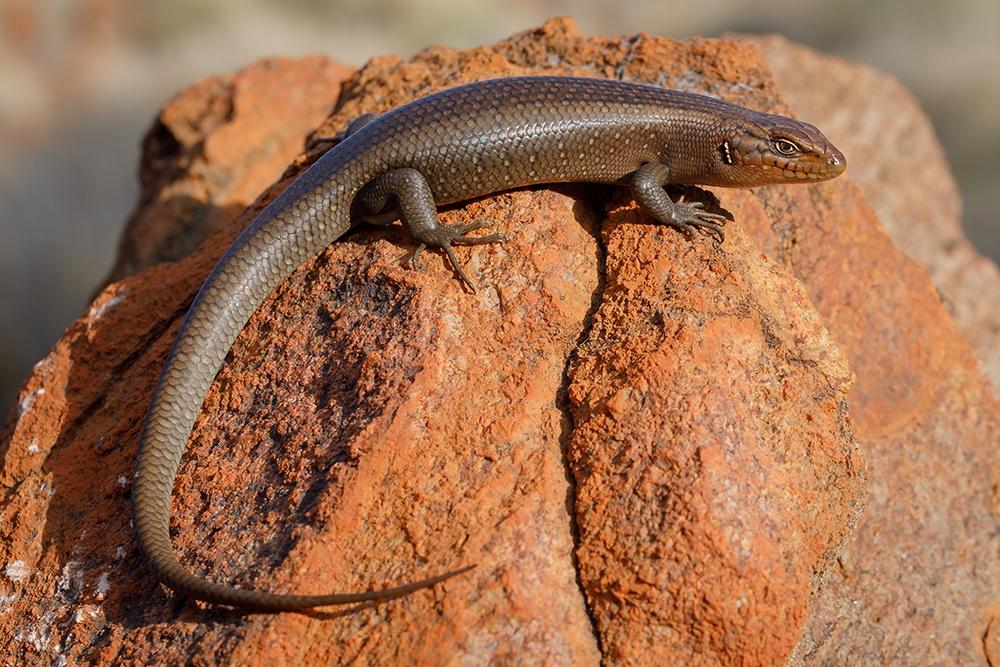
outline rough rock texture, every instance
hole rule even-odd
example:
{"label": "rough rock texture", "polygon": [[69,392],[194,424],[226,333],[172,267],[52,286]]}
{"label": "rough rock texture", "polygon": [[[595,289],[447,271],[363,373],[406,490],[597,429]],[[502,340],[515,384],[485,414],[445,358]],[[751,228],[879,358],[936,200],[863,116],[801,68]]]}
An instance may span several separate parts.
{"label": "rough rock texture", "polygon": [[[864,66],[843,62],[774,36],[757,40],[783,94],[797,114],[817,123],[849,157],[850,175],[860,185],[893,243],[926,269],[954,323],[939,308],[927,309],[928,287],[923,275],[905,262],[890,271],[880,270],[873,260],[887,245],[884,239],[867,240],[853,249],[853,264],[872,268],[851,281],[870,279],[870,302],[850,313],[834,292],[843,290],[841,272],[823,277],[815,269],[819,257],[836,251],[799,244],[786,256],[810,287],[819,310],[837,317],[826,320],[859,377],[850,404],[871,470],[871,490],[862,525],[842,557],[842,565],[817,604],[799,652],[805,664],[863,664],[867,663],[972,664],[1000,664],[1000,536],[997,532],[1000,437],[995,400],[988,400],[976,360],[965,345],[955,345],[961,335],[971,343],[995,389],[1000,388],[1000,272],[994,263],[978,254],[961,232],[959,195],[931,125],[910,93],[891,77]],[[830,219],[824,245],[851,239],[856,233]],[[857,641],[859,632],[872,642],[866,646]],[[840,318],[848,320],[849,331],[836,325]],[[894,317],[884,314],[895,303]]]}
{"label": "rough rock texture", "polygon": [[812,206],[812,214],[795,224],[773,226],[758,238],[769,253],[782,258],[800,277],[858,378],[849,396],[850,411],[869,467],[870,489],[863,517],[813,606],[792,664],[985,664],[984,637],[996,613],[1000,583],[997,559],[997,434],[1000,430],[1000,409],[970,345],[961,336],[926,275],[890,243],[856,185],[845,179],[830,188],[833,207],[806,193],[767,190],[752,198],[743,193],[723,193],[722,204],[739,220],[748,221],[768,210],[801,210]]}
{"label": "rough rock texture", "polygon": [[[446,222],[490,218],[512,236],[508,245],[460,250],[480,292],[467,294],[441,259],[427,256],[425,273],[404,268],[409,240],[399,227],[355,232],[304,266],[270,296],[238,340],[205,403],[175,489],[172,525],[182,560],[216,579],[282,591],[359,590],[475,562],[479,568],[427,591],[358,611],[260,615],[183,603],[153,582],[139,560],[128,519],[128,483],[142,416],[163,357],[198,286],[238,230],[290,180],[285,178],[239,216],[178,263],[159,264],[109,285],[30,376],[0,438],[4,487],[0,633],[4,662],[256,664],[599,664],[744,664],[984,664],[997,658],[996,398],[925,274],[892,245],[858,187],[847,178],[812,186],[714,192],[735,218],[722,248],[648,225],[623,193],[595,187],[537,188],[490,197],[441,214]],[[319,131],[333,134],[360,112],[387,110],[417,95],[478,78],[529,72],[613,76],[706,92],[763,109],[787,111],[756,47],[735,41],[582,38],[569,21],[554,21],[492,47],[460,52],[435,46],[407,62],[389,56],[372,61],[345,83],[336,112]],[[191,99],[189,108],[216,108],[230,93],[210,87]],[[316,157],[314,153],[297,158],[288,177]],[[336,69],[316,64],[320,80]],[[865,496],[869,504],[850,539]]]}
{"label": "rough rock texture", "polygon": [[942,148],[929,121],[910,92],[890,76],[863,65],[842,61],[790,42],[778,35],[754,40],[771,69],[784,98],[798,114],[818,124],[837,146],[850,156],[850,175],[859,185],[895,245],[921,265],[937,287],[963,335],[972,343],[996,389],[1000,387],[1000,270],[994,262],[978,253],[965,237],[961,227],[961,202],[956,184],[948,168]]}
{"label": "rough rock texture", "polygon": [[236,217],[282,174],[289,162],[301,152],[305,136],[330,114],[339,96],[341,83],[352,70],[321,56],[298,59],[272,59],[261,61],[233,75],[208,77],[182,92],[166,104],[144,139],[140,179],[142,188],[137,208],[124,230],[108,283],[160,262],[178,260],[196,249],[209,235],[232,225]]}
{"label": "rough rock texture", "polygon": [[576,516],[579,527],[579,575],[609,662],[654,664],[771,664],[787,655],[805,618],[816,575],[827,571],[859,508],[864,471],[842,400],[851,376],[800,285],[786,272],[766,259],[743,230],[734,227],[721,254],[711,243],[688,244],[682,237],[644,224],[634,207],[624,212],[612,211],[603,230],[607,280],[590,332],[569,375],[575,426],[567,458],[577,481]]}

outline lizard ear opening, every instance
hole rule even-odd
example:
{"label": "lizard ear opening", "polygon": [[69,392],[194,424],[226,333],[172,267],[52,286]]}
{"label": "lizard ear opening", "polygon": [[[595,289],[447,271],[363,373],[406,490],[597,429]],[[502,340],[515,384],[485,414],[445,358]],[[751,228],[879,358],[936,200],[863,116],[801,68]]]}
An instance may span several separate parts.
{"label": "lizard ear opening", "polygon": [[725,140],[719,148],[721,158],[725,164],[730,165],[734,164],[732,157],[730,146],[728,140]]}

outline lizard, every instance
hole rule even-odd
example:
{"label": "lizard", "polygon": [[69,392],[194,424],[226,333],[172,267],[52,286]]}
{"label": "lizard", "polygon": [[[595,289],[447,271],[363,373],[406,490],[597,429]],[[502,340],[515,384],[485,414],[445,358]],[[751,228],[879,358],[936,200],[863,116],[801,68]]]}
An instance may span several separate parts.
{"label": "lizard", "polygon": [[143,425],[132,488],[133,520],[141,553],[158,580],[181,595],[207,602],[264,611],[278,611],[383,600],[401,596],[467,571],[472,565],[403,585],[361,592],[318,595],[279,594],[224,585],[194,574],[181,564],[171,543],[169,524],[171,495],[182,455],[204,398],[235,339],[268,294],[294,270],[361,221],[402,220],[416,242],[411,264],[426,247],[442,249],[462,284],[475,291],[452,246],[503,242],[503,234],[470,234],[488,223],[441,224],[435,207],[529,185],[590,181],[628,187],[641,210],[655,221],[675,228],[691,239],[697,231],[724,242],[723,215],[707,211],[701,202],[670,199],[666,184],[738,187],[817,182],[836,177],[846,169],[846,158],[816,127],[791,118],[757,111],[705,95],[610,79],[550,76],[527,76],[486,80],[438,91],[378,116],[366,115],[354,120],[340,139],[256,216],[216,263],[191,305],[167,357]]}

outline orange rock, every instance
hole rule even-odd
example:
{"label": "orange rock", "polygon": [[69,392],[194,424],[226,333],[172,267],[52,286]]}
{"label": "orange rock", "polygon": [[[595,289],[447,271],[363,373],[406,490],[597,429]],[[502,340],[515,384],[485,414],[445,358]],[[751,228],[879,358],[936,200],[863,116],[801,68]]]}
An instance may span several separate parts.
{"label": "orange rock", "polygon": [[933,128],[911,93],[894,78],[868,67],[827,56],[774,35],[757,41],[783,94],[796,112],[815,121],[839,148],[851,156],[851,177],[863,188],[865,195],[894,244],[922,266],[942,294],[943,301],[961,331],[974,348],[995,388],[1000,387],[1000,270],[994,262],[978,253],[965,236],[961,226],[961,202],[957,187]]}
{"label": "orange rock", "polygon": [[[996,625],[1000,622],[1000,560],[997,556],[1000,423],[995,389],[1000,383],[1000,270],[976,252],[960,230],[958,193],[928,119],[898,82],[867,67],[835,60],[777,38],[762,40],[763,52],[796,111],[816,120],[851,159],[849,173],[862,187],[888,237],[847,180],[830,184],[842,206],[822,220],[803,220],[786,257],[804,283],[859,379],[848,400],[870,469],[871,486],[864,517],[819,596],[797,652],[796,664],[995,664],[998,658]],[[780,207],[795,206],[803,199],[801,192],[774,192]],[[904,253],[923,266],[926,276]],[[980,368],[995,382],[992,389]]]}
{"label": "orange rock", "polygon": [[327,117],[339,97],[341,83],[352,70],[321,56],[298,59],[265,59],[233,75],[208,77],[169,100],[144,139],[140,177],[142,188],[137,209],[126,225],[108,282],[114,281],[160,262],[178,260],[193,251],[212,233],[232,225],[237,216],[283,173],[289,162],[303,150],[305,136]]}
{"label": "orange rock", "polygon": [[865,475],[844,402],[851,375],[800,285],[784,269],[768,260],[741,228],[732,225],[723,251],[707,241],[689,244],[683,237],[646,225],[631,208],[605,226],[607,281],[589,334],[570,373],[574,426],[568,457],[577,482],[576,507],[580,575],[606,654],[613,664],[775,664],[789,655],[807,615],[810,593],[834,561],[836,551],[859,514]]}
{"label": "orange rock", "polygon": [[[429,590],[365,609],[266,615],[183,603],[155,582],[138,557],[129,521],[128,488],[141,421],[160,367],[188,304],[214,262],[243,225],[319,152],[298,156],[285,178],[234,219],[229,214],[274,179],[232,157],[224,133],[178,123],[174,140],[204,146],[196,176],[146,146],[145,179],[202,186],[252,172],[230,198],[200,194],[204,216],[166,207],[128,256],[136,267],[193,247],[109,285],[35,369],[2,433],[4,487],[0,635],[4,661],[25,663],[440,664],[750,664],[907,661],[980,661],[997,579],[988,505],[998,409],[973,357],[923,273],[891,245],[857,187],[845,178],[827,184],[715,193],[735,217],[722,248],[647,224],[625,194],[594,186],[535,188],[494,196],[442,213],[445,222],[494,219],[510,243],[460,249],[480,292],[467,295],[442,258],[426,254],[424,273],[404,267],[411,242],[400,228],[359,229],[306,264],[272,294],[246,327],[207,398],[174,490],[173,529],[181,560],[214,579],[278,591],[352,591],[426,576],[471,562],[478,568]],[[372,61],[346,81],[335,112],[317,132],[333,134],[362,111],[382,112],[417,96],[470,80],[523,73],[603,75],[703,91],[763,109],[783,107],[757,48],[737,41],[583,38],[569,20],[557,20],[488,48],[460,51],[435,46],[406,62],[389,57]],[[335,66],[283,61],[242,74],[244,86],[315,72],[300,85],[327,86]],[[186,109],[224,109],[232,100],[231,86],[201,85],[184,94]],[[856,536],[848,538],[865,498],[866,466],[857,443],[867,452],[873,492]],[[241,133],[252,144],[269,136],[248,120]]]}

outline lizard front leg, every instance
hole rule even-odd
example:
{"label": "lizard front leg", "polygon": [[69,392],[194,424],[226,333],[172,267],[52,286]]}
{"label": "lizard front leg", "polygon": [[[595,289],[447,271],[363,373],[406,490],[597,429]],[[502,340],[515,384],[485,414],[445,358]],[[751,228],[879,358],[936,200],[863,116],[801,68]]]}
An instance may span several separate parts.
{"label": "lizard front leg", "polygon": [[727,219],[722,215],[705,211],[701,202],[685,202],[682,195],[675,204],[663,188],[669,181],[669,169],[665,164],[658,162],[651,162],[643,165],[626,179],[635,200],[643,211],[658,221],[681,231],[688,239],[692,238],[695,230],[710,234],[721,244],[724,240],[723,224]]}

